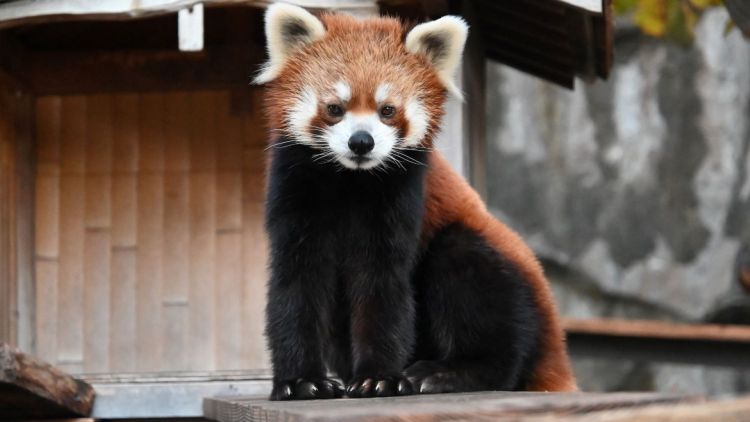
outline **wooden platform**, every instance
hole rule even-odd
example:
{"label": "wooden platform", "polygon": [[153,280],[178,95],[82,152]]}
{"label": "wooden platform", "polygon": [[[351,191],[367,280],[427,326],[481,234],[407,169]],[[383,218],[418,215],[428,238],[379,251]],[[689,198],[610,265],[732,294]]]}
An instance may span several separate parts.
{"label": "wooden platform", "polygon": [[527,393],[482,392],[474,393],[412,396],[396,398],[320,400],[315,401],[273,402],[257,397],[229,397],[205,399],[203,405],[205,418],[225,422],[285,421],[290,422],[323,421],[416,421],[422,422],[455,420],[570,421],[706,421],[719,420],[723,422],[750,420],[750,398],[744,400],[720,402],[708,402],[698,397],[645,393]]}

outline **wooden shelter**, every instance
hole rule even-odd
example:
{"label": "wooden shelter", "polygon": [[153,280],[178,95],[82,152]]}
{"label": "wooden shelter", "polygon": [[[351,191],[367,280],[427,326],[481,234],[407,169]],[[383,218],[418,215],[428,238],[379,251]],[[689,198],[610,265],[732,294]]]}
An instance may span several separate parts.
{"label": "wooden shelter", "polygon": [[[262,333],[266,250],[261,221],[266,133],[260,111],[261,90],[247,83],[265,57],[262,17],[265,0],[104,0],[100,1],[20,0],[0,2],[0,342],[7,342],[70,373],[87,375],[100,393],[94,412],[103,417],[160,416],[189,416],[191,411],[123,405],[129,386],[137,383],[143,396],[155,401],[164,392],[153,385],[180,385],[184,394],[222,393],[229,383],[247,393],[268,387],[263,377],[268,365]],[[453,13],[462,14],[472,27],[460,84],[467,95],[466,103],[452,102],[439,144],[449,150],[449,159],[482,193],[484,185],[484,146],[485,60],[496,60],[571,89],[576,76],[588,81],[606,77],[612,64],[612,24],[608,0],[300,0],[295,3],[316,10],[339,10],[364,16],[383,12],[417,20]]]}

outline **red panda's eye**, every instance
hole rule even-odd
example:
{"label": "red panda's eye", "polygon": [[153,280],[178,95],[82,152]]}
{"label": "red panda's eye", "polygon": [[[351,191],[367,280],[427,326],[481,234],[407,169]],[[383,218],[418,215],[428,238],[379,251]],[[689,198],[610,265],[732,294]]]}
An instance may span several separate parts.
{"label": "red panda's eye", "polygon": [[332,117],[339,117],[343,116],[344,112],[341,106],[334,104],[332,104],[327,106],[327,110],[329,115]]}
{"label": "red panda's eye", "polygon": [[381,117],[386,118],[390,118],[394,116],[396,111],[394,106],[387,105],[380,108],[380,113]]}

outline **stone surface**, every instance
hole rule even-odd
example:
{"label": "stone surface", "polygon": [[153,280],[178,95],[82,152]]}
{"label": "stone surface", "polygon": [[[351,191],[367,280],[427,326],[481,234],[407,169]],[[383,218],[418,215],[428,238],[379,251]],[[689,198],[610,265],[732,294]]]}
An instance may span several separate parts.
{"label": "stone surface", "polygon": [[[633,28],[623,27],[616,32],[615,67],[608,82],[588,85],[579,82],[575,91],[564,90],[494,63],[488,67],[489,110],[488,203],[493,211],[521,233],[542,257],[564,314],[577,317],[610,317],[748,323],[748,294],[739,283],[738,264],[750,244],[750,43],[737,32],[724,36],[727,13],[719,8],[706,14],[698,26],[695,46],[687,49],[643,36]],[[655,365],[621,364],[606,380],[590,381],[599,390],[610,390],[630,383],[665,390],[697,392],[748,389],[747,380],[709,369]],[[579,375],[597,372],[597,362],[578,362]]]}

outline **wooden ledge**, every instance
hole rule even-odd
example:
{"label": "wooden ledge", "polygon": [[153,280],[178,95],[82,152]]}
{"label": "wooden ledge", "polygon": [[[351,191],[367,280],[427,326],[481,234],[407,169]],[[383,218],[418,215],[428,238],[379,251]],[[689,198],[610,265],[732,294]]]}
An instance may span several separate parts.
{"label": "wooden ledge", "polygon": [[707,324],[690,324],[643,320],[597,319],[565,319],[563,325],[566,332],[578,334],[593,334],[606,336],[629,337],[681,340],[696,340],[730,342],[750,343],[750,326]]}
{"label": "wooden ledge", "polygon": [[701,399],[696,397],[649,393],[533,393],[479,392],[470,393],[411,396],[392,398],[322,400],[311,401],[273,402],[256,397],[229,397],[204,399],[204,417],[222,422],[285,421],[289,422],[324,421],[417,421],[422,422],[452,420],[535,420],[548,416],[552,421],[561,416],[588,415],[615,409],[639,408],[659,404],[670,404],[701,403]]}
{"label": "wooden ledge", "polygon": [[750,369],[750,327],[733,325],[697,324],[685,324],[653,321],[592,319],[588,320],[567,319],[562,323],[567,335],[568,347],[571,354],[578,357],[613,359],[624,359],[649,362],[662,362]]}

